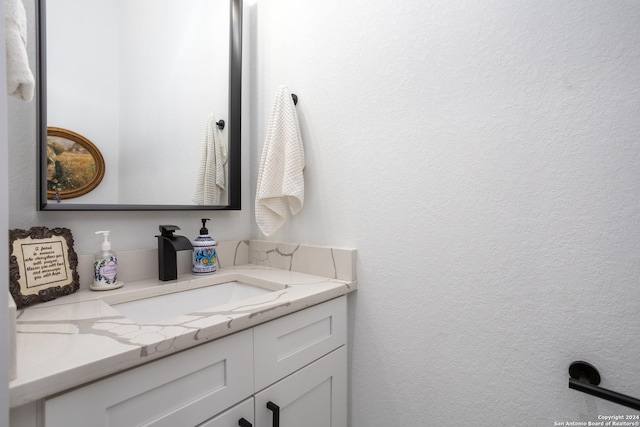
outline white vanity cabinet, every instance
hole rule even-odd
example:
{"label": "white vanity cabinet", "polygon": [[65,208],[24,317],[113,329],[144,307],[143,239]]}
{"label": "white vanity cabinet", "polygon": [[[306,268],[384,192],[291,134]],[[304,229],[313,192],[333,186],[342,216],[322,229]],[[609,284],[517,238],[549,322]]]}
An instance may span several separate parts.
{"label": "white vanity cabinet", "polygon": [[343,346],[328,355],[260,392],[255,395],[255,427],[347,427],[346,362],[346,350]]}
{"label": "white vanity cabinet", "polygon": [[254,398],[250,398],[231,408],[198,426],[196,427],[252,427],[254,424]]}
{"label": "white vanity cabinet", "polygon": [[246,330],[130,370],[45,400],[44,405],[45,427],[129,427],[138,426],[161,427],[196,426],[253,394],[253,364],[252,331]]}
{"label": "white vanity cabinet", "polygon": [[346,297],[343,296],[146,364],[45,399],[41,404],[37,424],[27,423],[12,417],[11,427],[127,427],[131,426],[176,427],[347,427]]}
{"label": "white vanity cabinet", "polygon": [[347,420],[346,369],[346,298],[342,297],[264,324],[254,328],[255,376],[256,393],[255,398],[255,427],[346,427]]}

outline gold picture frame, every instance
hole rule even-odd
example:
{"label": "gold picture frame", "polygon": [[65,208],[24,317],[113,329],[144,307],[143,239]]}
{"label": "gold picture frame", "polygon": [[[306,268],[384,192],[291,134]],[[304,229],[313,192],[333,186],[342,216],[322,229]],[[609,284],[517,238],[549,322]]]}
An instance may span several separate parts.
{"label": "gold picture frame", "polygon": [[52,127],[47,127],[47,198],[51,200],[58,200],[74,198],[84,195],[96,188],[103,179],[105,172],[105,164],[104,159],[100,151],[90,140],[79,134],[67,129]]}
{"label": "gold picture frame", "polygon": [[9,289],[18,309],[35,303],[50,301],[60,296],[72,294],[79,289],[79,276],[77,272],[78,258],[73,247],[74,241],[70,230],[65,228],[32,227],[28,230],[17,229],[9,230]]}

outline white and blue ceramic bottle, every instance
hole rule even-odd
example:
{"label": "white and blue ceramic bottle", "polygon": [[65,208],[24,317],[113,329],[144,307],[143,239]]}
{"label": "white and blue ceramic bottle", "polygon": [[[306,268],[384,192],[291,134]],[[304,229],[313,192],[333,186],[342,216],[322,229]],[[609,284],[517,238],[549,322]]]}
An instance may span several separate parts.
{"label": "white and blue ceramic bottle", "polygon": [[217,254],[216,250],[217,242],[209,235],[209,231],[206,227],[206,223],[209,219],[205,217],[202,221],[202,227],[199,236],[192,242],[193,248],[193,253],[192,272],[195,274],[211,274],[216,272],[218,264],[217,259]]}

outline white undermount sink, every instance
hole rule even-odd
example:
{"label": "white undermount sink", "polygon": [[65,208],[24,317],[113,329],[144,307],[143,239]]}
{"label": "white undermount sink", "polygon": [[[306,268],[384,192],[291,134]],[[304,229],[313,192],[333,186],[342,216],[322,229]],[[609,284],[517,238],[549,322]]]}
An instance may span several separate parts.
{"label": "white undermount sink", "polygon": [[151,323],[201,311],[226,304],[240,301],[260,295],[268,294],[274,290],[237,281],[233,281],[224,283],[157,296],[113,305],[113,308],[134,322],[141,324]]}

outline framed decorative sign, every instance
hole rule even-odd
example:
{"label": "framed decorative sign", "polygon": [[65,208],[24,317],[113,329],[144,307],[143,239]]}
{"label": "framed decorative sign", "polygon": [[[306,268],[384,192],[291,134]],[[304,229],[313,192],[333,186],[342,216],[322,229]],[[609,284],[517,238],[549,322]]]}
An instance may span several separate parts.
{"label": "framed decorative sign", "polygon": [[48,301],[64,295],[68,295],[78,290],[79,286],[79,277],[77,271],[78,258],[73,248],[74,241],[70,230],[65,228],[32,227],[28,230],[15,229],[9,231],[9,290],[15,301],[17,307],[21,308],[35,303]]}

